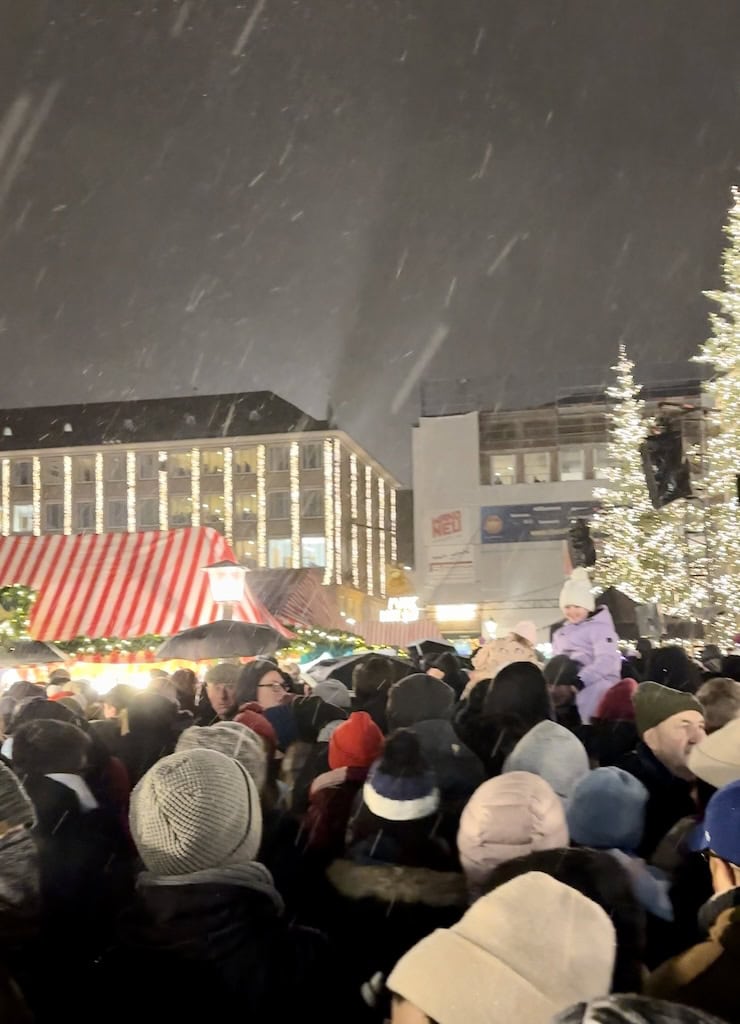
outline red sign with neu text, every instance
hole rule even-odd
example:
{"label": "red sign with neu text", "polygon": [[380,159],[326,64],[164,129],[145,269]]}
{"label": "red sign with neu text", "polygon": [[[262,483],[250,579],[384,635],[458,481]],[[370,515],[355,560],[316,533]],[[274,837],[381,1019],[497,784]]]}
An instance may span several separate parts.
{"label": "red sign with neu text", "polygon": [[434,538],[445,537],[462,533],[462,512],[459,510],[442,513],[432,519],[432,535]]}

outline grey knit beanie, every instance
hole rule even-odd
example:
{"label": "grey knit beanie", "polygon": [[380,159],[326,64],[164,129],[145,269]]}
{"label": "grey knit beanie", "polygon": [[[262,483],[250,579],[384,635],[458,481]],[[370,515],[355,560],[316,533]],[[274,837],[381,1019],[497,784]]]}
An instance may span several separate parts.
{"label": "grey knit beanie", "polygon": [[240,762],[249,774],[261,793],[266,780],[267,770],[267,761],[265,747],[259,736],[245,725],[231,721],[221,721],[211,726],[203,727],[194,726],[185,730],[180,737],[176,748],[177,752],[202,748],[216,750]]}
{"label": "grey knit beanie", "polygon": [[260,847],[262,832],[262,816],[258,791],[253,781],[239,762],[215,750],[194,749],[177,752],[160,760],[142,778],[132,793],[129,817],[131,833],[142,860],[149,871],[159,876],[180,876],[207,869],[254,861]]}
{"label": "grey knit beanie", "polygon": [[0,762],[0,836],[5,831],[20,826],[33,827],[36,823],[36,819],[33,805],[15,774],[4,764]]}
{"label": "grey knit beanie", "polygon": [[352,702],[350,690],[340,681],[331,677],[317,683],[313,688],[312,693],[320,697],[326,702],[344,710],[350,710]]}

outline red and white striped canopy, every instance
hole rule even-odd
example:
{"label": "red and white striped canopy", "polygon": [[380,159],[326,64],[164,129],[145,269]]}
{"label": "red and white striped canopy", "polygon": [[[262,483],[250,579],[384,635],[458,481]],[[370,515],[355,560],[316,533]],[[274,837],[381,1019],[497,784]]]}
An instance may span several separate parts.
{"label": "red and white striped canopy", "polygon": [[[169,635],[189,627],[215,620],[219,616],[202,566],[234,557],[224,537],[212,528],[200,527],[158,532],[33,536],[0,537],[0,587],[20,583],[39,592],[30,615],[30,635],[39,640],[69,640],[79,636],[129,638],[148,634]],[[269,625],[290,636],[259,601],[255,600],[246,586],[243,602],[233,608],[234,619]]]}
{"label": "red and white striped canopy", "polygon": [[367,643],[376,646],[383,646],[399,648],[404,648],[423,639],[446,642],[435,620],[424,618],[418,620],[410,623],[383,623],[376,621],[364,620],[355,627],[357,631]]}

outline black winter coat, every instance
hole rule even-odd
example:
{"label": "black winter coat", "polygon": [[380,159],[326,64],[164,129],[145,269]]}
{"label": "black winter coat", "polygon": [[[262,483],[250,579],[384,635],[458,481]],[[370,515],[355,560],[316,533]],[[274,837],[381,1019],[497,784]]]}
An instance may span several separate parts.
{"label": "black winter coat", "polygon": [[640,856],[649,859],[660,842],[679,820],[697,814],[697,808],[692,793],[692,783],[676,777],[658,760],[646,744],[640,741],[634,751],[623,757],[617,766],[631,774],[644,784],[649,794],[643,840],[638,852]]}

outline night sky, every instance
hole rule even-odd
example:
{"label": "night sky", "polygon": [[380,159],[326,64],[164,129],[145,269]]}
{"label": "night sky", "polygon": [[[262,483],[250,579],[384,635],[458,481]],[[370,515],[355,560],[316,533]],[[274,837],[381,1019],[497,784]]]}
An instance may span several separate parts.
{"label": "night sky", "polygon": [[490,380],[490,405],[548,401],[570,380],[599,382],[622,340],[654,378],[691,354],[707,334],[705,288],[717,287],[730,185],[740,182],[740,5],[734,0],[255,0],[148,0],[0,0],[0,405],[20,405],[270,388],[320,417],[331,400],[338,421],[392,469],[409,478],[410,425],[419,412],[418,380],[466,375]]}

